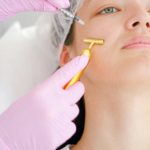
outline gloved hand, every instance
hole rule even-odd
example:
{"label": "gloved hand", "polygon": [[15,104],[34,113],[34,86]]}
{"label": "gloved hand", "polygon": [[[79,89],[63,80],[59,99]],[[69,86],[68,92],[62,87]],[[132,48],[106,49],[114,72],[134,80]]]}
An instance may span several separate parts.
{"label": "gloved hand", "polygon": [[16,14],[17,13],[27,11],[56,11],[56,8],[52,6],[57,6],[59,8],[65,8],[69,7],[70,3],[69,4],[69,0],[0,0],[0,20],[4,20],[5,18]]}
{"label": "gloved hand", "polygon": [[77,73],[87,65],[88,60],[88,56],[79,56],[75,58],[70,62],[58,70],[47,80],[40,85],[34,90],[29,94],[18,100],[7,110],[0,117],[0,143],[4,143],[0,147],[5,143],[6,149],[15,150],[53,150],[62,144],[67,140],[74,134],[76,130],[76,125],[71,121],[79,114],[79,109],[75,103],[81,98],[84,93],[84,86],[80,81],[75,84],[66,90],[63,89],[64,86]]}

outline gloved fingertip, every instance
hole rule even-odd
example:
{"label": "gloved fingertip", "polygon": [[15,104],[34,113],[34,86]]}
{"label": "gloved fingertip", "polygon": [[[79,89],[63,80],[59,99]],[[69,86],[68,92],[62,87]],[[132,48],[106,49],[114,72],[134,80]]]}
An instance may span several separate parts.
{"label": "gloved fingertip", "polygon": [[66,8],[70,7],[70,3],[69,0],[60,0],[62,1],[58,0],[48,0],[50,3],[59,8]]}
{"label": "gloved fingertip", "polygon": [[71,133],[71,137],[76,131],[77,130],[76,126],[72,121],[71,124],[70,130],[72,134]]}
{"label": "gloved fingertip", "polygon": [[79,62],[81,65],[86,66],[87,65],[89,61],[89,57],[85,55],[81,55],[83,56],[80,56],[80,61]]}
{"label": "gloved fingertip", "polygon": [[46,12],[53,11],[54,12],[58,10],[50,5],[45,5],[44,10]]}

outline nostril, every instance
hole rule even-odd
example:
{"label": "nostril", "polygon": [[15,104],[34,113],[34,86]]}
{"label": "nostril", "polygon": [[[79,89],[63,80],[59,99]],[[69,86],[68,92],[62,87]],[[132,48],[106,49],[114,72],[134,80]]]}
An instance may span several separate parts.
{"label": "nostril", "polygon": [[133,27],[137,26],[140,22],[135,22],[134,24],[133,22]]}
{"label": "nostril", "polygon": [[150,23],[148,22],[147,21],[146,25],[149,29],[150,27]]}

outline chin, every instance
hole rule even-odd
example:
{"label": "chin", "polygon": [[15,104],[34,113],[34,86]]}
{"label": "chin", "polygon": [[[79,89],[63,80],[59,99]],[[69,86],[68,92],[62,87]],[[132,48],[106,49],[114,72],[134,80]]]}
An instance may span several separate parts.
{"label": "chin", "polygon": [[149,55],[146,53],[137,53],[134,55],[130,55],[130,57],[125,57],[127,58],[122,60],[124,61],[121,63],[120,62],[119,70],[119,74],[123,74],[121,75],[126,76],[129,78],[133,79],[133,80],[137,78],[139,79],[146,78],[150,78],[150,55]]}
{"label": "chin", "polygon": [[138,63],[140,64],[130,65],[127,69],[127,66],[124,70],[123,69],[121,73],[121,70],[119,74],[121,80],[124,82],[131,83],[149,83],[150,85],[150,64],[148,65],[149,64]]}

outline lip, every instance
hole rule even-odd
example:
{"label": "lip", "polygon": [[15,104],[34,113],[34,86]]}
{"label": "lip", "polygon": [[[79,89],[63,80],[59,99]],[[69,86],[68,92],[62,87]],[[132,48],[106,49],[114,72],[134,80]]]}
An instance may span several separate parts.
{"label": "lip", "polygon": [[145,37],[141,36],[142,37],[137,37],[133,38],[122,47],[122,49],[133,49],[138,48],[136,49],[141,48],[150,48],[150,38],[149,37]]}

